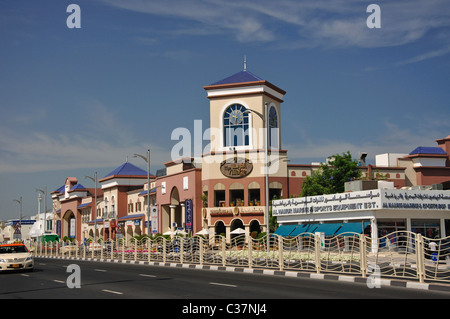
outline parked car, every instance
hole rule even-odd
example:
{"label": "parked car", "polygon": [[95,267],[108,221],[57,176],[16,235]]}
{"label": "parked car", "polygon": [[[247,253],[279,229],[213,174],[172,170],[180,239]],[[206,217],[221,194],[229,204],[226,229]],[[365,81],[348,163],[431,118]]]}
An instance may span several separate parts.
{"label": "parked car", "polygon": [[78,248],[78,246],[77,245],[73,243],[68,243],[70,244],[67,244],[61,247],[61,252],[65,253],[66,252],[73,252],[71,251],[75,252]]}
{"label": "parked car", "polygon": [[0,245],[0,272],[2,271],[27,270],[32,271],[34,268],[34,260],[32,254],[24,244],[8,244],[4,245]]}
{"label": "parked car", "polygon": [[88,251],[101,251],[102,249],[102,245],[99,243],[91,242],[88,247]]}

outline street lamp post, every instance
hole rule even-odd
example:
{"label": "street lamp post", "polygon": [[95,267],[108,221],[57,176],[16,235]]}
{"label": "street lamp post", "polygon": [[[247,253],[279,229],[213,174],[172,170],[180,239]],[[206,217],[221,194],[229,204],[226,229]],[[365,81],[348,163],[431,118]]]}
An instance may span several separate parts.
{"label": "street lamp post", "polygon": [[47,186],[44,186],[44,190],[36,188],[36,191],[42,193],[44,196],[44,221],[43,234],[47,233],[46,232],[46,225],[47,219],[46,221],[47,205]]}
{"label": "street lamp post", "polygon": [[95,183],[94,196],[94,208],[93,206],[94,212],[94,243],[96,243],[97,222],[97,184],[98,180],[97,176],[97,172],[95,172],[94,175],[94,177],[86,176],[84,177],[91,180]]}
{"label": "street lamp post", "polygon": [[21,229],[22,213],[22,196],[20,196],[19,200],[16,199],[12,200],[18,203],[19,203],[20,207],[19,223],[20,231]]}
{"label": "street lamp post", "polygon": [[269,173],[268,168],[269,164],[268,155],[268,128],[269,130],[268,123],[268,103],[264,103],[264,115],[251,109],[247,109],[244,113],[254,113],[258,115],[262,119],[264,127],[264,142],[265,164],[265,206],[266,214],[267,240],[267,249],[269,250],[270,241],[269,210]]}
{"label": "street lamp post", "polygon": [[138,154],[133,154],[133,157],[139,157],[146,161],[147,165],[147,233],[149,237],[150,235],[150,149],[148,149],[147,152],[146,156],[145,156]]}

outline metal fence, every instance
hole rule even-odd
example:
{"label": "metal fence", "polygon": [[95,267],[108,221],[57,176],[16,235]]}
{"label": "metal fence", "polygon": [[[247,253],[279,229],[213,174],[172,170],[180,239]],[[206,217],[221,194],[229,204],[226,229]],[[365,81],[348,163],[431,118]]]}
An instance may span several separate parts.
{"label": "metal fence", "polygon": [[169,239],[158,237],[154,239],[146,238],[140,241],[135,239],[127,240],[122,239],[101,241],[87,245],[83,243],[59,242],[36,244],[33,250],[36,256],[90,258],[112,260],[129,260],[155,262],[227,266],[297,271],[309,271],[319,273],[332,273],[357,275],[365,277],[375,274],[384,277],[415,279],[422,282],[431,280],[435,281],[450,282],[450,237],[439,239],[426,238],[421,235],[405,231],[391,233],[376,240],[361,234],[346,233],[333,237],[325,237],[320,234],[304,233],[292,238],[287,238],[275,235],[256,239],[243,235],[233,238],[230,242],[226,242],[225,237],[217,236],[206,238],[199,236],[186,238],[180,237]]}

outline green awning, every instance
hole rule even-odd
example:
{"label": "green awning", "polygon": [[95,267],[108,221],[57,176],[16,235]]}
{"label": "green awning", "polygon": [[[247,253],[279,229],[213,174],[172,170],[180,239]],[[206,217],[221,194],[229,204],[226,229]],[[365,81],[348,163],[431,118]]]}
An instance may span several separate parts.
{"label": "green awning", "polygon": [[322,223],[324,224],[319,224],[317,228],[313,231],[316,232],[321,232],[325,233],[325,236],[333,236],[338,230],[341,227],[342,223]]}
{"label": "green awning", "polygon": [[311,233],[317,228],[317,224],[301,224],[297,226],[297,228],[289,235],[293,237],[294,237],[304,233],[310,232]]}
{"label": "green awning", "polygon": [[290,236],[290,235],[295,229],[298,225],[294,224],[292,225],[280,225],[278,229],[274,232],[274,234],[285,237]]}
{"label": "green awning", "polygon": [[357,234],[361,234],[370,222],[366,221],[364,222],[352,222],[344,223],[341,228],[337,231],[335,235],[346,236],[352,236],[356,233]]}

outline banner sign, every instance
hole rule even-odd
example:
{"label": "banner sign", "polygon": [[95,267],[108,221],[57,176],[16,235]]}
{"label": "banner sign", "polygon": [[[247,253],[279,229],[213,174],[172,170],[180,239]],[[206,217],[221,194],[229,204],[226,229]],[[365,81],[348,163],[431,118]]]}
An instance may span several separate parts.
{"label": "banner sign", "polygon": [[333,213],[347,211],[359,211],[370,210],[393,209],[422,210],[450,210],[450,191],[434,190],[408,190],[386,189],[377,189],[373,190],[344,193],[304,197],[298,198],[292,198],[273,201],[273,216],[300,215],[304,214],[325,213]]}
{"label": "banner sign", "polygon": [[188,233],[192,231],[193,229],[193,204],[192,199],[187,199],[189,200],[185,200],[185,228]]}
{"label": "banner sign", "polygon": [[158,233],[158,206],[152,205],[150,208],[151,226],[151,230],[152,234],[154,234]]}

